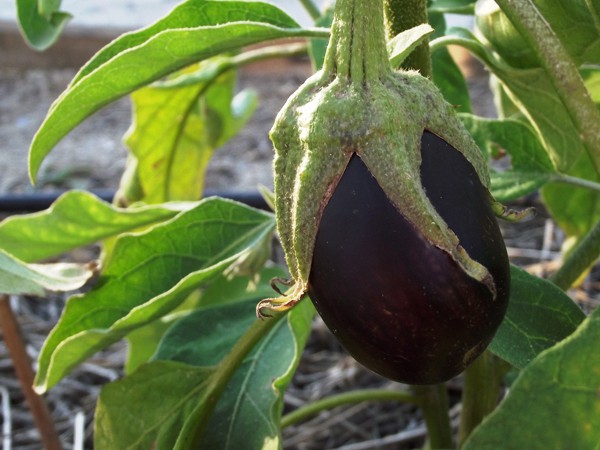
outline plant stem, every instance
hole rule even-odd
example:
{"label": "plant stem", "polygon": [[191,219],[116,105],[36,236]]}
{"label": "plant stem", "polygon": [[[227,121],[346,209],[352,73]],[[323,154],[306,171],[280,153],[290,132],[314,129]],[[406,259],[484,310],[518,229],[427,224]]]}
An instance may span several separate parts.
{"label": "plant stem", "polygon": [[564,290],[569,289],[574,282],[595,262],[600,254],[600,222],[597,222],[594,226],[583,238],[579,240],[572,250],[569,252],[560,268],[550,279],[557,286]]}
{"label": "plant stem", "polygon": [[279,313],[265,320],[257,320],[238,341],[233,348],[218,365],[217,369],[197,407],[191,414],[184,425],[179,436],[186,436],[186,441],[177,441],[175,450],[193,450],[199,448],[210,418],[223,392],[237,369],[246,357],[260,340],[270,332],[281,319],[285,317],[285,313]]}
{"label": "plant stem", "polygon": [[0,328],[24,396],[27,402],[37,428],[40,434],[43,445],[46,450],[59,450],[62,448],[59,437],[47,405],[43,398],[34,392],[33,388],[34,378],[34,374],[28,354],[20,332],[18,323],[11,308],[8,296],[4,295],[0,295]]}
{"label": "plant stem", "polygon": [[502,10],[529,45],[535,50],[552,84],[578,130],[587,151],[596,168],[596,172],[600,175],[600,113],[592,100],[575,63],[559,39],[531,0],[495,0]]}
{"label": "plant stem", "polygon": [[589,180],[564,174],[558,173],[551,177],[550,181],[564,183],[594,191],[600,192],[600,183]]}
{"label": "plant stem", "polygon": [[300,2],[304,8],[309,14],[313,20],[317,20],[321,16],[321,12],[319,7],[311,0],[300,0]]}
{"label": "plant stem", "polygon": [[[384,0],[384,6],[386,21],[387,37],[390,39],[402,32],[421,24],[428,23],[427,4],[427,0]],[[425,40],[406,58],[402,65],[403,68],[419,70],[422,75],[430,78],[432,73],[431,58],[428,44],[428,40]]]}
{"label": "plant stem", "polygon": [[331,79],[336,76],[346,82],[361,86],[369,80],[377,80],[387,72],[391,72],[386,43],[382,0],[337,0],[335,5],[334,16],[331,32],[331,37],[326,54],[323,67],[323,79]]}
{"label": "plant stem", "polygon": [[348,404],[364,402],[381,401],[395,401],[415,404],[419,404],[419,399],[414,395],[409,392],[394,390],[372,389],[365,389],[363,390],[357,390],[353,391],[331,396],[309,404],[294,411],[282,417],[281,424],[281,428],[285,428],[303,420],[322,411]]}
{"label": "plant stem", "polygon": [[448,412],[449,406],[446,386],[443,384],[435,385],[416,385],[411,387],[418,400],[422,410],[428,432],[429,448],[434,449],[449,449],[453,447],[451,426]]}
{"label": "plant stem", "polygon": [[499,367],[500,361],[498,361],[494,355],[486,351],[475,360],[465,371],[464,385],[464,389],[462,397],[462,408],[461,412],[458,439],[459,449],[463,444],[471,433],[489,413],[493,411],[496,406],[498,399],[500,385],[503,372]]}

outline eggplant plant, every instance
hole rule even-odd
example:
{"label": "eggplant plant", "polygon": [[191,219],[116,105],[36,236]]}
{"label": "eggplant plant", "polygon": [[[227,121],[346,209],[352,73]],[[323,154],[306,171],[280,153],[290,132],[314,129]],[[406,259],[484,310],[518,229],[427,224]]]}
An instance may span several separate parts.
{"label": "eggplant plant", "polygon": [[[333,406],[359,401],[402,400],[420,407],[428,429],[428,448],[450,449],[555,448],[597,449],[600,442],[600,353],[595,350],[600,336],[599,312],[582,310],[565,292],[591,269],[600,254],[600,115],[596,104],[600,98],[600,9],[588,0],[341,0],[322,10],[310,0],[301,1],[316,25],[307,28],[272,4],[252,1],[184,0],[162,19],[144,29],[124,34],[103,48],[83,66],[51,108],[31,143],[29,169],[34,183],[46,154],[72,129],[103,106],[131,94],[134,118],[125,139],[130,155],[114,205],[81,191],[66,192],[48,211],[9,218],[0,223],[0,290],[9,294],[80,286],[82,270],[56,272],[42,261],[96,241],[104,248],[95,282],[87,291],[72,296],[40,352],[34,388],[42,395],[91,355],[124,338],[129,345],[124,377],[103,387],[96,407],[94,444],[97,449],[283,449],[282,428]],[[236,71],[248,63],[299,54],[310,56],[315,72],[286,103],[273,125],[275,191],[272,214],[221,198],[202,198],[205,168],[214,151],[244,126],[257,104],[254,94],[236,89]],[[346,392],[283,415],[283,395],[297,368],[317,311],[351,356],[370,369],[399,383],[396,390]],[[568,238],[558,270],[546,280],[510,264],[496,218],[514,220],[523,215],[501,204],[540,193],[545,207]],[[450,45],[463,47],[484,64],[490,75],[498,117],[493,120],[472,113],[465,79],[446,48]],[[42,49],[57,39],[69,15],[60,11],[60,2],[19,0],[19,18],[26,40]],[[462,387],[460,423],[456,431],[450,424],[446,381],[456,376]],[[477,29],[446,28],[446,13],[474,15]],[[287,269],[269,261],[275,231],[285,252]],[[492,162],[500,150],[510,155],[510,165],[501,169]]]}

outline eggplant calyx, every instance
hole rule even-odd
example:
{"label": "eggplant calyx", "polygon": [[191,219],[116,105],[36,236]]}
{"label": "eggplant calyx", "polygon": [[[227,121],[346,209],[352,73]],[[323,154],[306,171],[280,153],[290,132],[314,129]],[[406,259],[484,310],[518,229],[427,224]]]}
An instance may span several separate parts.
{"label": "eggplant calyx", "polygon": [[494,299],[497,297],[497,290],[495,281],[493,276],[487,268],[470,257],[464,248],[459,245],[456,250],[456,253],[450,255],[455,262],[462,268],[462,270],[472,278],[480,282],[488,288]]}
{"label": "eggplant calyx", "polygon": [[[275,290],[282,295],[278,297],[264,299],[259,302],[256,307],[256,317],[262,320],[266,318],[272,317],[272,313],[285,312],[292,308],[306,296],[308,290],[307,283],[297,282],[283,293],[277,288]],[[285,282],[282,284],[291,284],[291,280],[274,279],[272,282],[272,287],[274,282]]]}
{"label": "eggplant calyx", "polygon": [[490,196],[490,201],[492,210],[497,217],[512,223],[520,221],[535,214],[535,207],[529,207],[519,211],[512,209],[501,203],[497,201]]}

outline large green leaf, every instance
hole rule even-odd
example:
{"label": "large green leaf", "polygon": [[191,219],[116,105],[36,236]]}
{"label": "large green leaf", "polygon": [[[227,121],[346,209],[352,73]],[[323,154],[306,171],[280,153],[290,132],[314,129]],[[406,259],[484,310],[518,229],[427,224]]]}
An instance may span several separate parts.
{"label": "large green leaf", "polygon": [[66,263],[61,263],[42,265],[26,263],[0,249],[0,294],[29,294],[42,296],[46,290],[55,291],[67,291],[79,289],[93,274],[92,267],[87,265]]}
{"label": "large green leaf", "polygon": [[[154,444],[156,449],[174,449],[177,443],[186,439],[185,430],[202,426],[205,431],[199,449],[275,449],[280,447],[279,420],[281,412],[283,391],[291,378],[309,333],[314,310],[309,302],[303,302],[277,323],[256,345],[250,355],[242,355],[237,361],[237,370],[232,374],[226,374],[223,366],[219,364],[255,321],[255,302],[238,302],[200,310],[184,318],[171,328],[164,338],[155,361],[142,366],[133,375],[104,387],[99,400],[96,418],[96,449],[145,449]],[[206,424],[186,423],[197,416],[198,408],[213,408]],[[226,388],[209,401],[212,385],[227,382]],[[146,391],[152,391],[154,395],[145,398]],[[156,402],[158,397],[163,399],[162,406]],[[177,389],[170,389],[173,383],[178,385]],[[155,414],[158,408],[163,414]],[[177,361],[163,361],[171,358]]]}
{"label": "large green leaf", "polygon": [[216,369],[209,367],[196,367],[169,361],[158,361],[142,365],[137,371],[121,380],[104,386],[98,399],[95,417],[94,447],[98,450],[142,450],[168,448],[157,445],[157,438],[162,429],[172,429],[175,434],[181,427],[183,422],[207,388]]}
{"label": "large green leaf", "polygon": [[[200,449],[207,450],[218,448],[225,450],[236,450],[242,448],[252,450],[281,448],[281,440],[279,422],[283,405],[283,394],[293,375],[310,332],[314,309],[307,299],[293,309],[285,321],[281,321],[244,361],[229,383],[214,411],[213,415],[207,425]],[[194,323],[191,319],[187,324],[190,338],[194,339],[200,349],[200,343],[207,341],[202,333],[194,332],[203,321]],[[196,354],[197,364],[204,364],[203,359],[207,353],[198,351]],[[255,307],[254,301],[248,309],[248,314],[253,315]],[[210,351],[210,347],[204,346],[206,350]]]}
{"label": "large green leaf", "polygon": [[[561,184],[549,184],[543,188],[542,193],[544,201],[556,222],[569,236],[580,237],[593,227],[600,218],[600,196],[597,191]],[[594,169],[594,165],[587,153],[583,153],[580,158],[568,172],[567,175],[591,181],[600,182],[600,178]],[[589,68],[581,71],[589,92],[596,104],[600,104],[600,71],[596,68]]]}
{"label": "large green leaf", "polygon": [[600,341],[600,309],[584,321],[574,334],[541,354],[525,368],[511,387],[507,397],[496,410],[477,428],[464,445],[464,450],[532,449],[557,450],[561,449],[596,450],[600,446],[600,400],[598,395],[600,383],[600,353],[597,346]]}
{"label": "large green leaf", "polygon": [[138,45],[120,52],[69,87],[54,103],[32,142],[30,150],[30,176],[34,181],[44,158],[62,138],[83,120],[107,104],[139,88],[191,64],[219,54],[238,50],[245,46],[272,39],[304,36],[308,37],[327,36],[327,31],[312,29],[284,28],[267,23],[245,22],[230,22],[217,25],[170,29],[159,32]]}
{"label": "large green leaf", "polygon": [[230,22],[241,22],[245,21],[269,24],[282,28],[299,28],[298,24],[288,15],[280,9],[273,5],[265,2],[216,0],[186,0],[176,6],[164,17],[147,27],[136,31],[126,33],[113,41],[96,53],[79,71],[71,82],[70,86],[76,84],[83,78],[114,57],[128,50],[141,45],[163,31],[185,28],[196,28],[200,27],[226,24]]}
{"label": "large green leaf", "polygon": [[597,0],[571,0],[567,3],[554,0],[532,0],[549,23],[571,56],[578,65],[600,63],[600,22],[598,21],[600,9]]}
{"label": "large green leaf", "polygon": [[197,366],[213,366],[219,363],[230,350],[238,339],[243,336],[253,323],[257,320],[255,312],[256,300],[237,302],[226,302],[222,305],[215,305],[197,310],[182,318],[170,328],[163,338],[153,358],[155,360],[170,360]]}
{"label": "large green leaf", "polygon": [[198,304],[204,307],[251,300],[255,302],[273,295],[273,290],[270,284],[271,278],[287,276],[285,270],[279,266],[264,268],[258,273],[258,277],[238,276],[231,278],[224,275],[220,276],[201,292],[194,293],[173,312],[159,319],[128,334],[127,339],[129,346],[126,368],[127,373],[131,373],[136,368],[151,358],[155,353],[166,331],[178,320],[193,309],[198,308]]}
{"label": "large green leaf", "polygon": [[550,282],[531,275],[512,265],[511,270],[511,294],[507,314],[490,346],[491,351],[518,368],[524,368],[540,353],[570,335],[585,318],[584,312],[561,290]]}
{"label": "large green leaf", "polygon": [[487,48],[468,30],[460,28],[451,28],[445,42],[464,46],[476,55],[498,79],[512,102],[530,122],[540,140],[544,145],[554,165],[558,171],[565,172],[574,165],[585,151],[577,130],[567,110],[554,89],[550,80],[543,69],[535,67],[524,69],[520,69],[509,66],[506,62],[497,58],[491,50]]}
{"label": "large green leaf", "polygon": [[528,69],[526,70],[511,70],[495,71],[495,75],[499,78],[505,87],[510,99],[530,121],[545,146],[557,169],[562,172],[567,172],[586,151],[581,141],[579,134],[570,116],[543,69]]}
{"label": "large green leaf", "polygon": [[75,248],[97,242],[106,238],[169,219],[181,211],[192,207],[192,203],[170,203],[157,206],[148,206],[126,209],[118,208],[103,201],[91,193],[80,191],[71,191],[62,195],[48,210],[36,213],[18,216],[11,216],[0,223],[0,247],[17,257],[27,262],[31,262],[60,254]]}
{"label": "large green leaf", "polygon": [[17,14],[21,30],[28,44],[35,49],[39,51],[43,51],[52,45],[58,38],[69,20],[72,16],[67,13],[59,11],[60,1],[36,0],[16,0]]}
{"label": "large green leaf", "polygon": [[228,57],[207,60],[190,73],[183,75],[178,83],[159,83],[139,90],[132,94],[134,117],[132,127],[126,137],[126,143],[137,160],[138,177],[142,191],[139,200],[152,204],[173,200],[198,200],[203,190],[205,169],[214,151],[236,133],[248,120],[256,106],[256,96],[246,90],[234,97],[236,74],[233,70],[222,74],[231,64]]}
{"label": "large green leaf", "polygon": [[493,171],[491,175],[492,186],[492,193],[497,200],[502,201],[512,200],[534,192],[550,180],[555,172],[554,168],[545,150],[533,130],[526,123],[509,119],[501,120],[481,118],[470,114],[460,114],[460,118],[480,148],[490,156],[492,156],[501,150],[509,154],[512,167],[503,171]]}
{"label": "large green leaf", "polygon": [[40,354],[36,386],[40,393],[54,385],[76,365],[97,351],[124,337],[127,333],[159,318],[173,310],[194,290],[212,280],[258,246],[264,245],[265,235],[270,235],[274,229],[273,215],[224,199],[210,198],[199,203],[196,208],[182,213],[173,219],[136,235],[123,235],[117,242],[96,285],[90,292],[70,298],[60,320],[47,339]]}

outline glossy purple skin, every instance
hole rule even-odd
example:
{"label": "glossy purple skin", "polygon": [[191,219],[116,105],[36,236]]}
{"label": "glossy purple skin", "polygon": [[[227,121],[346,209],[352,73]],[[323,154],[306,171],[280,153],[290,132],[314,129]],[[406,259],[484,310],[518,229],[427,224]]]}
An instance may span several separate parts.
{"label": "glossy purple skin", "polygon": [[309,294],[318,312],[332,332],[355,359],[370,369],[390,379],[409,384],[431,384],[443,382],[462,372],[488,345],[501,322],[507,308],[510,282],[509,264],[504,243],[485,190],[471,164],[457,151],[436,135],[425,131],[423,135],[421,177],[428,197],[438,212],[457,235],[470,256],[488,268],[494,279],[498,293],[495,299],[486,286],[466,275],[447,253],[427,242],[391,203],[359,157],[354,155],[324,211],[317,235],[309,283]]}

